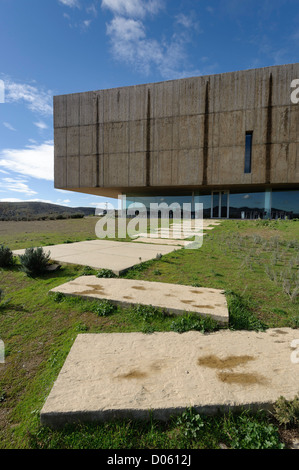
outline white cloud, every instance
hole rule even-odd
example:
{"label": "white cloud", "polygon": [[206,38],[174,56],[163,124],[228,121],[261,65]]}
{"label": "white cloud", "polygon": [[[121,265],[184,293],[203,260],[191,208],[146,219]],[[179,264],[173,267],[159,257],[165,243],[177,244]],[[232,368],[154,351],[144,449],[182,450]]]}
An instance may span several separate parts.
{"label": "white cloud", "polygon": [[127,16],[135,18],[142,18],[148,13],[152,14],[156,14],[164,6],[164,2],[160,0],[151,0],[147,1],[143,0],[102,0],[102,8],[106,8],[110,10],[114,15],[120,15]]}
{"label": "white cloud", "polygon": [[112,46],[112,52],[115,58],[133,66],[139,71],[147,75],[150,73],[152,66],[156,67],[161,75],[165,78],[177,78],[189,76],[199,75],[200,71],[197,70],[189,71],[185,69],[186,55],[185,46],[189,39],[185,34],[174,34],[171,38],[169,42],[165,41],[161,43],[155,39],[147,38],[144,23],[139,19],[126,18],[117,16],[107,25],[107,33],[110,37]]}
{"label": "white cloud", "polygon": [[0,153],[0,167],[13,171],[20,174],[50,181],[53,181],[54,177],[54,146],[52,141],[47,141],[39,145],[35,144],[30,145],[23,149],[3,149]]}
{"label": "white cloud", "polygon": [[156,14],[163,7],[164,2],[156,0],[147,2],[143,0],[102,0],[102,8],[108,8],[114,15],[107,27],[107,34],[110,38],[112,54],[116,60],[121,61],[133,67],[143,74],[148,75],[154,68],[158,70],[162,77],[167,79],[198,75],[201,73],[198,70],[188,71],[189,65],[187,59],[186,45],[191,39],[191,30],[199,31],[199,25],[195,17],[195,13],[183,14],[178,15],[175,20],[176,29],[180,28],[181,30],[172,35],[169,40],[164,39],[160,41],[154,38],[148,38],[144,20],[146,15],[150,14]]}
{"label": "white cloud", "polygon": [[7,122],[3,122],[3,125],[8,129],[12,131],[16,131],[16,130],[11,124]]}
{"label": "white cloud", "polygon": [[84,20],[83,22],[83,26],[85,29],[89,28],[90,24],[91,24],[92,20]]}
{"label": "white cloud", "polygon": [[37,192],[29,188],[29,187],[26,180],[17,178],[12,178],[6,177],[1,180],[1,188],[6,191],[9,191],[22,193],[28,196],[32,196],[36,194],[37,194]]}
{"label": "white cloud", "polygon": [[30,85],[26,84],[13,82],[9,79],[5,80],[4,78],[6,97],[6,102],[9,103],[20,102],[24,102],[31,111],[46,115],[51,115],[53,111],[52,108],[52,92],[39,89],[35,86]]}
{"label": "white cloud", "polygon": [[48,125],[42,121],[38,121],[40,122],[34,122],[34,125],[39,128],[39,129],[44,130],[48,128]]}
{"label": "white cloud", "polygon": [[78,0],[58,0],[60,4],[73,8],[79,8],[80,6],[80,4]]}

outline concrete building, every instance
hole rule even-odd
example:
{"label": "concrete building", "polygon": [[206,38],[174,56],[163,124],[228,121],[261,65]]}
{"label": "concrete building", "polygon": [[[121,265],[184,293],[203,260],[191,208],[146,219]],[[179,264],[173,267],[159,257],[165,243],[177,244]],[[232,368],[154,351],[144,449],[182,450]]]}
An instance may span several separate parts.
{"label": "concrete building", "polygon": [[299,63],[250,70],[89,92],[54,97],[55,183],[56,188],[115,198],[124,193],[129,201],[145,203],[147,207],[150,202],[179,202],[204,203],[204,217],[244,218],[269,217],[299,217],[299,102],[299,79],[296,93],[296,81],[299,77]]}

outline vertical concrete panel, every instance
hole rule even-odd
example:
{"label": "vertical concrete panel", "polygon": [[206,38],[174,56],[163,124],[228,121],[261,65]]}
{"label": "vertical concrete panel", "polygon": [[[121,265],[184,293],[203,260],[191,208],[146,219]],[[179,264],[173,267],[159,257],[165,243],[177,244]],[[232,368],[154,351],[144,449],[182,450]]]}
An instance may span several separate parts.
{"label": "vertical concrete panel", "polygon": [[130,109],[129,120],[134,121],[145,120],[147,116],[147,85],[139,85],[137,86],[130,87],[129,91]]}
{"label": "vertical concrete panel", "polygon": [[[246,121],[246,112],[244,111],[235,111],[237,112],[232,112],[234,125],[233,124],[234,132],[234,145],[239,146],[243,146],[244,148],[245,142],[245,137],[247,128]],[[247,130],[251,130],[255,127],[251,127],[253,128]]]}
{"label": "vertical concrete panel", "polygon": [[253,145],[252,150],[252,166],[251,164],[252,170],[251,172],[252,176],[252,183],[255,184],[260,184],[264,183],[264,177],[266,168],[265,164],[266,156],[265,158],[266,150],[266,149],[264,145]]}
{"label": "vertical concrete panel", "polygon": [[163,150],[172,150],[173,125],[173,118],[158,118],[154,120],[152,125],[153,127],[154,136],[153,145],[152,149],[158,151]]}
{"label": "vertical concrete panel", "polygon": [[199,148],[200,144],[200,138],[202,133],[202,129],[201,127],[203,119],[203,115],[193,115],[189,116],[181,116],[179,120],[180,124],[179,123],[180,133],[180,148],[183,149]]}
{"label": "vertical concrete panel", "polygon": [[180,109],[180,115],[186,115],[199,114],[204,112],[204,95],[202,95],[202,81],[200,77],[196,77],[198,78],[182,79],[179,82]]}
{"label": "vertical concrete panel", "polygon": [[66,111],[66,107],[67,97],[66,95],[62,95],[60,96],[54,96],[53,101],[54,124],[54,128],[63,127],[67,126]]}
{"label": "vertical concrete panel", "polygon": [[97,186],[97,159],[96,155],[88,155],[84,156],[80,156],[80,187],[92,187],[92,188]]}
{"label": "vertical concrete panel", "polygon": [[199,158],[199,150],[189,149],[191,150],[183,150],[179,151],[178,170],[178,185],[197,185],[200,180],[201,182],[201,177],[203,169],[202,168],[202,158]]}
{"label": "vertical concrete panel", "polygon": [[125,121],[125,122],[129,120],[130,110],[129,89],[125,87],[126,88],[120,88],[105,90],[104,95],[104,117],[106,122],[114,122]]}
{"label": "vertical concrete panel", "polygon": [[145,120],[137,120],[135,121],[130,121],[129,124],[129,151],[131,155],[131,153],[140,152],[145,152],[146,148],[146,125]]}
{"label": "vertical concrete panel", "polygon": [[129,164],[128,185],[131,187],[144,187],[146,180],[146,172],[145,161],[146,159],[145,152],[138,152],[134,153],[131,153],[129,159]]}
{"label": "vertical concrete panel", "polygon": [[128,183],[129,179],[128,177],[130,169],[129,166],[129,158],[128,153],[122,154],[124,153],[118,153],[116,154],[109,154],[108,159],[108,171],[105,175],[105,186],[110,187],[128,187]]}
{"label": "vertical concrete panel", "polygon": [[67,130],[67,156],[72,156],[79,155],[80,129],[79,127],[68,127]]}
{"label": "vertical concrete panel", "polygon": [[66,157],[67,153],[67,130],[64,126],[63,128],[54,128],[54,144],[55,142],[54,149],[54,154],[55,158],[58,157]]}
{"label": "vertical concrete panel", "polygon": [[68,156],[67,159],[67,187],[70,188],[79,188],[80,186],[80,160],[79,156]]}
{"label": "vertical concrete panel", "polygon": [[297,178],[299,175],[299,157],[297,161],[297,146],[299,150],[299,145],[296,143],[290,143],[289,146],[288,164],[287,173],[287,182],[289,183],[293,183],[297,181],[298,181],[298,177],[296,181],[296,172],[298,173]]}
{"label": "vertical concrete panel", "polygon": [[290,130],[290,106],[283,107],[277,107],[273,108],[273,135],[272,140],[274,143],[285,142],[289,142]]}
{"label": "vertical concrete panel", "polygon": [[285,144],[273,144],[272,148],[272,152],[273,158],[272,157],[271,178],[271,183],[278,183],[282,181],[287,181],[288,177],[288,164],[289,148],[289,144],[283,143]]}
{"label": "vertical concrete panel", "polygon": [[104,124],[104,153],[118,153],[129,152],[129,122],[109,122]]}
{"label": "vertical concrete panel", "polygon": [[80,156],[89,155],[95,153],[93,147],[93,126],[91,125],[89,126],[80,126],[79,130],[80,132],[80,138],[79,140],[80,150],[79,152]]}
{"label": "vertical concrete panel", "polygon": [[155,84],[153,88],[153,93],[154,107],[152,117],[154,118],[169,117],[173,117],[173,81],[166,81],[168,82],[163,82]]}
{"label": "vertical concrete panel", "polygon": [[158,168],[156,174],[156,185],[159,186],[171,186],[172,178],[171,180],[172,170],[172,152],[173,151],[170,150],[166,151],[159,151],[158,154],[158,160],[157,158]]}
{"label": "vertical concrete panel", "polygon": [[69,127],[75,126],[79,126],[80,122],[80,95],[78,92],[77,94],[73,94],[67,95],[66,105],[67,125]]}
{"label": "vertical concrete panel", "polygon": [[54,163],[54,187],[60,189],[67,188],[67,158],[65,157],[58,157],[60,158],[55,158]]}
{"label": "vertical concrete panel", "polygon": [[96,124],[97,122],[97,96],[95,92],[88,92],[86,93],[81,93],[80,96],[80,125],[82,126]]}

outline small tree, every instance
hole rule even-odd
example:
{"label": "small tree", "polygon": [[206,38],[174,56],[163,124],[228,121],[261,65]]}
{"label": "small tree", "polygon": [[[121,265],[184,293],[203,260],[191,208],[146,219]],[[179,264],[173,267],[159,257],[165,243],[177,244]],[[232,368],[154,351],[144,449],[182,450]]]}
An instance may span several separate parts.
{"label": "small tree", "polygon": [[46,253],[44,252],[43,248],[40,247],[36,248],[27,248],[24,254],[20,255],[21,271],[25,272],[28,276],[32,276],[39,275],[45,273],[49,262],[50,256],[50,252]]}

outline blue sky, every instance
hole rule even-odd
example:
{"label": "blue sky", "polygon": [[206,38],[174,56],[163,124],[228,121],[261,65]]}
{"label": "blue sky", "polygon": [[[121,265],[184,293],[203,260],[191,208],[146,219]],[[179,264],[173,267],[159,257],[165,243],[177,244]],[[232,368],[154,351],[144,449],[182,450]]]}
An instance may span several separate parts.
{"label": "blue sky", "polygon": [[119,0],[0,0],[0,76],[5,88],[5,102],[0,104],[0,201],[39,200],[72,206],[93,206],[108,200],[99,197],[63,191],[55,190],[53,182],[53,126],[52,105],[53,95],[79,92],[238,70],[298,62],[299,40],[299,17],[298,0]]}

